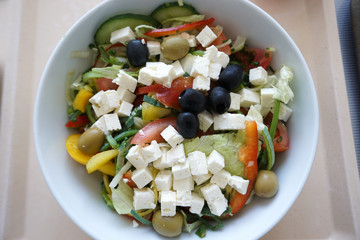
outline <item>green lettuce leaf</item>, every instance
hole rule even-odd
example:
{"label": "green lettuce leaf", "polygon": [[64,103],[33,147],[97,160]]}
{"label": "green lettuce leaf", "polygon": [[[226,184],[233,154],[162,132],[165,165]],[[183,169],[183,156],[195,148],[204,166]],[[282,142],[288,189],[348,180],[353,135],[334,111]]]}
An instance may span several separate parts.
{"label": "green lettuce leaf", "polygon": [[273,96],[274,99],[278,99],[286,104],[291,100],[293,100],[294,96],[294,94],[292,90],[289,85],[289,84],[293,78],[293,73],[291,68],[287,66],[284,65],[279,71],[277,74],[277,78],[278,78],[277,82],[275,86],[275,92]]}
{"label": "green lettuce leaf", "polygon": [[133,206],[133,197],[134,193],[132,188],[128,186],[125,182],[121,181],[120,181],[117,188],[112,188],[112,199],[113,205],[118,214],[129,214],[134,207]]}

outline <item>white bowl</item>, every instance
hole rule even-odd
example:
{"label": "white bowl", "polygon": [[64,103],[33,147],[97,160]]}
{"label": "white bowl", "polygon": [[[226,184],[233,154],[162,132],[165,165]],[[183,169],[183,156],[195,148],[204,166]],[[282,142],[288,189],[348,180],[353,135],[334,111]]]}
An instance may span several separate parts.
{"label": "white bowl", "polygon": [[[65,147],[65,140],[70,133],[64,126],[67,119],[65,97],[65,81],[67,73],[74,68],[79,74],[90,67],[90,63],[70,58],[70,53],[74,50],[84,49],[92,42],[95,31],[102,22],[111,16],[121,13],[136,13],[149,14],[151,10],[166,0],[112,0],[101,3],[80,19],[67,33],[57,46],[48,62],[41,79],[36,100],[34,116],[34,131],[37,154],[40,165],[45,178],[53,194],[64,210],[77,225],[93,238],[98,239],[133,239],[145,233],[148,240],[161,238],[150,227],[133,228],[130,219],[118,215],[107,207],[102,198],[100,192],[101,174],[95,174],[88,175],[84,167],[72,160],[67,153]],[[278,155],[274,170],[277,174],[279,181],[279,191],[273,199],[256,199],[236,216],[225,221],[223,230],[213,232],[208,230],[206,239],[215,239],[219,237],[230,239],[254,239],[259,238],[269,231],[286,213],[295,201],[302,189],[311,169],[316,149],[319,123],[317,98],[311,75],[302,55],[294,42],[281,26],[265,12],[250,2],[241,0],[195,0],[191,2],[200,12],[216,19],[216,24],[222,25],[227,36],[233,38],[238,34],[247,36],[248,42],[251,46],[264,48],[272,45],[277,49],[271,64],[275,70],[284,63],[294,69],[294,77],[291,86],[295,94],[295,98],[291,105],[294,111],[287,125],[290,137],[290,150]],[[200,239],[194,234],[183,233],[179,239]]]}

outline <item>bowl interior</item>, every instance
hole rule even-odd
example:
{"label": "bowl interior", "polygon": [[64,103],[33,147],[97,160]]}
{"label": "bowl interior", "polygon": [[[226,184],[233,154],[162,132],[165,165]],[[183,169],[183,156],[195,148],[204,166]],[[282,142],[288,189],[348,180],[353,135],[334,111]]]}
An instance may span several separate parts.
{"label": "bowl interior", "polygon": [[[67,73],[71,70],[75,70],[78,75],[90,67],[91,63],[69,58],[71,51],[85,49],[93,40],[93,36],[98,26],[109,17],[121,13],[136,13],[149,14],[153,8],[166,1],[152,0],[114,0],[103,2],[79,20],[67,33],[55,49],[44,71],[40,84],[35,106],[34,119],[34,131],[36,148],[39,162],[46,180],[53,194],[66,213],[87,233],[95,239],[112,239],[119,236],[136,237],[146,233],[147,239],[159,239],[158,235],[148,227],[133,228],[130,219],[119,216],[108,208],[101,197],[101,174],[95,174],[88,175],[84,167],[73,161],[68,155],[65,148],[65,140],[70,133],[63,125],[67,120],[65,97],[65,82]],[[277,49],[272,62],[274,70],[285,64],[294,69],[294,77],[291,86],[295,94],[295,99],[290,105],[294,111],[288,123],[288,128],[291,141],[290,150],[279,155],[275,164],[275,168],[279,181],[279,191],[273,199],[268,200],[256,198],[253,203],[243,209],[236,217],[226,220],[225,227],[220,231],[207,233],[208,239],[226,236],[230,238],[237,235],[245,239],[252,239],[259,238],[272,228],[285,214],[297,198],[306,180],[311,168],[316,148],[318,129],[318,110],[317,99],[312,79],[307,66],[299,50],[285,31],[272,18],[259,8],[247,1],[235,0],[193,0],[192,3],[200,12],[216,19],[216,24],[222,25],[227,36],[233,39],[238,35],[247,36],[249,46],[263,48],[272,46]],[[195,234],[182,234],[180,238],[199,239]]]}

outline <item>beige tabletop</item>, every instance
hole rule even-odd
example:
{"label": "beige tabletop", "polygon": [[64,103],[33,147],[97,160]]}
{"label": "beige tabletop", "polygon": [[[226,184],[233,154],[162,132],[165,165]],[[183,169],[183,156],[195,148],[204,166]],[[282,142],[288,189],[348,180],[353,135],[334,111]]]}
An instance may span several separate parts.
{"label": "beige tabletop", "polygon": [[[67,217],[53,197],[42,175],[35,153],[32,128],[32,113],[39,80],[48,58],[58,42],[73,23],[86,12],[102,0],[0,0],[0,47],[0,88],[1,92],[0,165],[0,239],[86,239],[90,238]],[[305,187],[296,202],[286,215],[263,239],[360,239],[360,187],[350,120],[334,5],[333,0],[255,0],[253,1],[275,18],[288,32],[300,48],[311,70],[318,95],[320,111],[320,130],[318,148],[313,167]]]}

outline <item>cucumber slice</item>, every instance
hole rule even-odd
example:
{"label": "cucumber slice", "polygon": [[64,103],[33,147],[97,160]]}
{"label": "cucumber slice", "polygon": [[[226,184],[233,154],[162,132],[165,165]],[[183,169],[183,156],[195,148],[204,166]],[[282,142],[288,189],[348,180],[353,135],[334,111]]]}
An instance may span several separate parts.
{"label": "cucumber slice", "polygon": [[161,22],[166,19],[178,17],[187,16],[192,15],[199,14],[197,10],[191,5],[183,3],[185,4],[183,6],[179,6],[178,2],[168,2],[170,3],[165,3],[157,7],[151,14],[152,17],[158,21]]}
{"label": "cucumber slice", "polygon": [[135,27],[139,25],[149,25],[155,27],[156,27],[160,26],[159,22],[156,21],[156,20],[149,16],[138,14],[120,14],[122,15],[117,15],[110,18],[100,25],[100,26],[97,30],[94,37],[95,42],[97,45],[109,43],[110,41],[111,33],[116,30],[129,26],[133,31]]}

